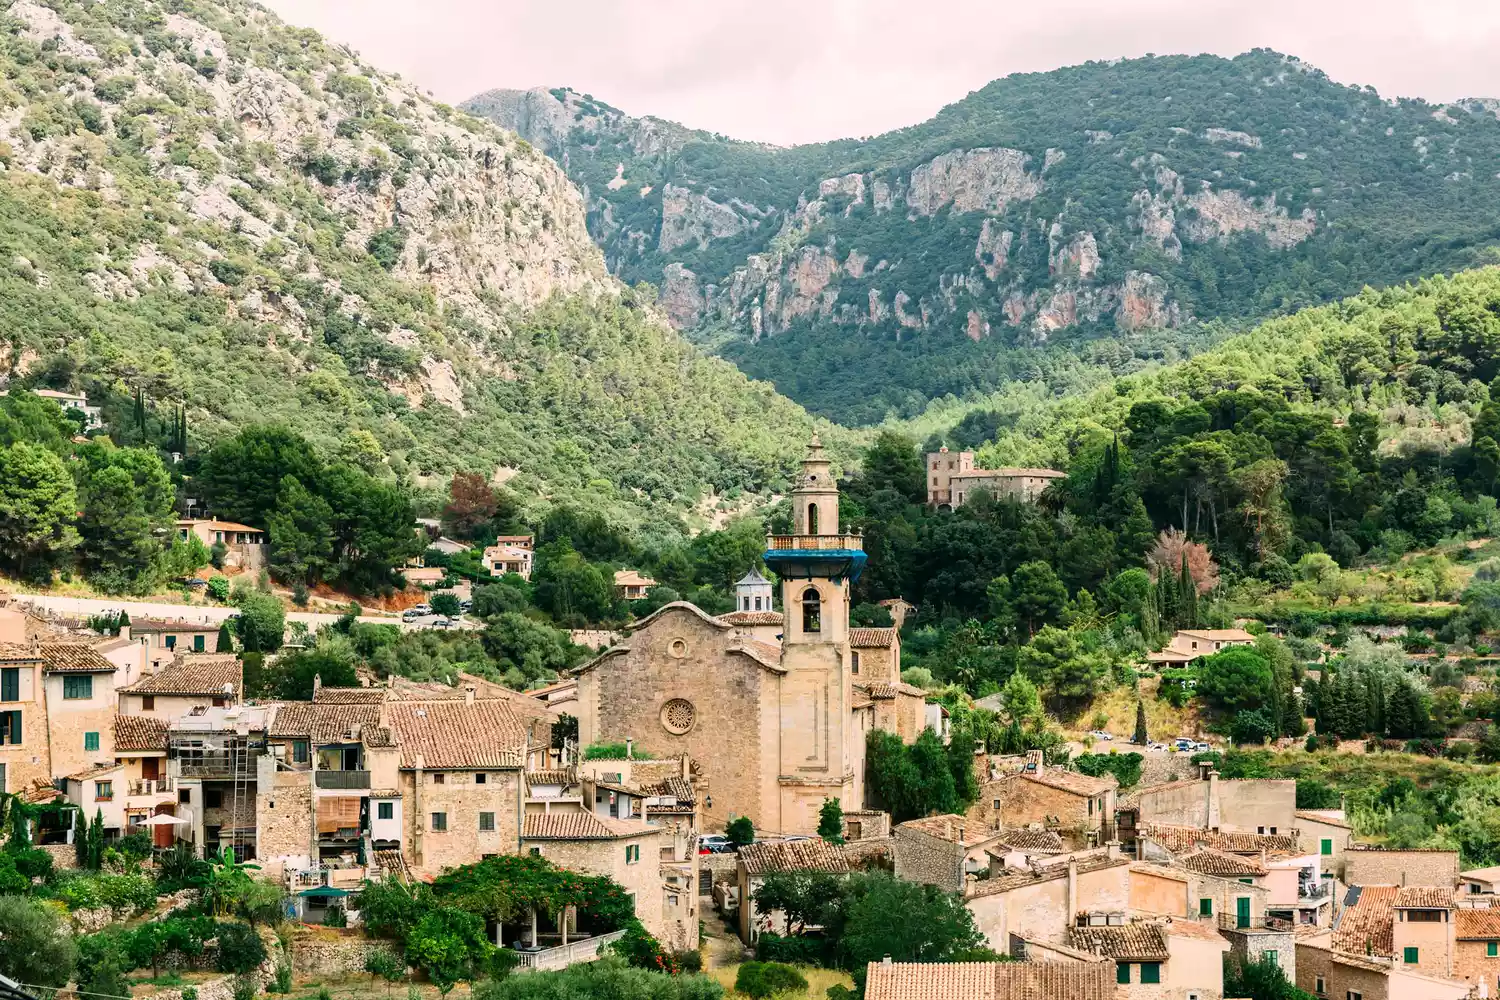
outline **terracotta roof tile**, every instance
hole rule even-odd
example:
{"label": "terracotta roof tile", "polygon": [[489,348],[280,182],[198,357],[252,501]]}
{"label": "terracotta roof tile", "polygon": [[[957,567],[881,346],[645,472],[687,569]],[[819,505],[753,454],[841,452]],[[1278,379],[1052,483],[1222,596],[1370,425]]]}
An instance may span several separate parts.
{"label": "terracotta roof tile", "polygon": [[225,693],[225,685],[231,685],[234,698],[238,699],[242,688],[242,666],[232,654],[182,654],[155,674],[146,676],[124,690],[131,693],[159,695],[193,695],[222,697]]}
{"label": "terracotta roof tile", "polygon": [[1065,849],[1061,838],[1055,831],[1042,830],[1010,829],[1001,832],[1001,843],[1015,850],[1039,852],[1061,852]]}
{"label": "terracotta roof tile", "polygon": [[775,841],[753,844],[742,848],[739,857],[749,875],[761,875],[776,871],[809,871],[843,873],[850,871],[848,861],[839,847],[817,838],[796,841]]}
{"label": "terracotta roof tile", "polygon": [[1460,939],[1500,939],[1500,909],[1480,909],[1462,908],[1457,911],[1456,920],[1456,936]]}
{"label": "terracotta roof tile", "polygon": [[355,727],[359,728],[359,741],[372,746],[391,746],[391,733],[381,725],[380,706],[371,704],[328,704],[308,702],[284,702],[279,705],[268,736],[280,738],[306,738],[316,745],[352,741]]}
{"label": "terracotta roof tile", "polygon": [[1393,905],[1398,908],[1443,909],[1455,907],[1453,890],[1447,888],[1424,886],[1404,886],[1398,891]]}
{"label": "terracotta roof tile", "polygon": [[892,646],[896,640],[897,630],[891,627],[884,628],[850,628],[848,632],[850,646],[857,648],[886,648]]}
{"label": "terracotta roof tile", "polygon": [[513,768],[522,766],[521,750],[527,739],[526,731],[506,702],[495,700],[477,700],[473,702],[392,702],[386,706],[386,719],[401,749],[401,768],[416,768],[418,755],[422,757],[424,767],[430,769],[491,768]]}
{"label": "terracotta roof tile", "polygon": [[1034,771],[1023,771],[1019,774],[1025,779],[1080,796],[1088,797],[1102,794],[1118,787],[1118,780],[1112,775],[1094,777],[1058,768],[1044,768]]}
{"label": "terracotta roof tile", "polygon": [[1297,810],[1295,814],[1296,818],[1314,822],[1348,829],[1352,829],[1352,826],[1343,814],[1343,810]]}
{"label": "terracotta roof tile", "polygon": [[1393,953],[1394,904],[1399,886],[1358,886],[1358,899],[1345,909],[1334,930],[1332,941],[1335,950],[1355,955],[1376,955],[1390,957]]}
{"label": "terracotta roof tile", "polygon": [[658,829],[643,823],[597,816],[591,812],[554,813],[526,814],[523,825],[522,838],[533,840],[602,840],[619,839],[653,833]]}
{"label": "terracotta roof tile", "polygon": [[48,643],[44,642],[41,647],[44,659],[43,671],[47,673],[113,673],[117,667],[101,655],[93,646],[86,643],[70,642]]}
{"label": "terracotta roof tile", "polygon": [[1139,827],[1139,835],[1153,841],[1174,854],[1187,854],[1201,846],[1233,854],[1259,854],[1262,850],[1295,852],[1299,851],[1296,836],[1282,834],[1270,835],[1236,831],[1216,831],[1190,826],[1147,823]]}
{"label": "terracotta roof tile", "polygon": [[736,611],[719,616],[720,620],[731,625],[742,626],[771,625],[781,625],[785,622],[782,613],[774,611]]}
{"label": "terracotta roof tile", "polygon": [[1119,961],[1168,961],[1169,955],[1164,928],[1159,922],[1138,922],[1121,926],[1083,927],[1069,927],[1069,943],[1074,948],[1109,957]]}
{"label": "terracotta roof tile", "polygon": [[143,617],[130,620],[131,635],[144,633],[179,632],[217,633],[221,627],[218,623],[190,622],[183,619],[160,619]]}
{"label": "terracotta roof tile", "polygon": [[[968,898],[982,897],[1011,891],[1031,885],[1062,878],[1068,875],[1069,865],[1058,860],[1029,871],[1015,873],[976,882],[965,892]],[[1076,868],[1079,875],[1127,865],[1131,863],[1129,858],[1110,858],[1103,853],[1077,861]]]}
{"label": "terracotta roof tile", "polygon": [[7,661],[41,661],[43,657],[39,647],[30,643],[0,643],[0,660]]}
{"label": "terracotta roof tile", "polygon": [[317,704],[378,704],[386,700],[389,689],[381,687],[320,687],[314,695],[313,702]]}
{"label": "terracotta roof tile", "polygon": [[167,727],[164,721],[149,716],[120,714],[114,717],[114,746],[117,754],[133,751],[165,751],[167,747]]}
{"label": "terracotta roof tile", "polygon": [[893,683],[885,682],[872,682],[867,684],[857,685],[855,687],[863,687],[872,699],[879,700],[895,699],[899,694],[905,694],[915,697],[921,697],[925,699],[927,692],[922,688],[902,682]]}
{"label": "terracotta roof tile", "polygon": [[999,832],[987,828],[982,824],[968,820],[963,816],[955,814],[944,814],[906,821],[899,824],[897,830],[914,830],[950,843],[972,846],[997,840],[1002,836]]}
{"label": "terracotta roof tile", "polygon": [[1233,877],[1266,876],[1267,870],[1259,861],[1239,855],[1206,848],[1186,855],[1180,859],[1180,863],[1184,868],[1201,874],[1219,877]]}
{"label": "terracotta roof tile", "polygon": [[535,770],[526,772],[525,776],[529,786],[544,785],[569,785],[579,783],[576,768],[568,768]]}
{"label": "terracotta roof tile", "polygon": [[872,962],[867,965],[865,1000],[981,1000],[999,1000],[996,963],[959,962],[953,963],[893,963]]}

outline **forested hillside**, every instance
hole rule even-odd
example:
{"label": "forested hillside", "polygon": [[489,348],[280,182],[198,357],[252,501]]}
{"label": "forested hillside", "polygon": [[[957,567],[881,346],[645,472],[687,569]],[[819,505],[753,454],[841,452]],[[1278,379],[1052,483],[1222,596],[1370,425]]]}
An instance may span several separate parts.
{"label": "forested hillside", "polygon": [[1234,58],[1169,56],[1091,64],[997,80],[918,125],[870,138],[783,149],[732,140],[625,113],[573,91],[489,92],[464,107],[520,131],[559,161],[585,192],[589,229],[615,274],[656,284],[673,322],[815,411],[858,424],[918,413],[931,399],[985,392],[1013,378],[1043,379],[1057,392],[1174,357],[1214,339],[1201,320],[1242,321],[1484,261],[1500,230],[1490,210],[1500,189],[1500,124],[1492,100],[1438,107],[1341,85],[1291,57],[1260,50]]}
{"label": "forested hillside", "polygon": [[774,489],[812,426],[805,412],[721,362],[702,357],[662,323],[657,312],[610,277],[587,235],[577,192],[550,161],[515,136],[438,103],[310,31],[291,28],[249,2],[18,2],[0,19],[0,264],[0,388],[85,389],[119,440],[177,451],[179,409],[184,410],[188,457],[250,423],[275,423],[299,432],[323,452],[368,469],[409,495],[459,469],[496,479],[541,513],[562,492],[628,525],[671,537],[683,529],[681,515],[705,494]]}

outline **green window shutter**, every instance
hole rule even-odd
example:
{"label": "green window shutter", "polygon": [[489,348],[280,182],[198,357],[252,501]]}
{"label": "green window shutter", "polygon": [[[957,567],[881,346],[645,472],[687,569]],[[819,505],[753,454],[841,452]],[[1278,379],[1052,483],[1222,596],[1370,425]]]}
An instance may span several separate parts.
{"label": "green window shutter", "polygon": [[176,641],[176,635],[167,635],[165,638],[165,645],[168,650],[172,650],[175,649]]}
{"label": "green window shutter", "polygon": [[1320,852],[1322,856],[1331,856],[1333,853],[1333,840],[1326,838],[1321,840],[1320,845]]}
{"label": "green window shutter", "polygon": [[9,713],[10,717],[10,741],[13,745],[23,743],[22,716],[21,710],[13,710]]}
{"label": "green window shutter", "polygon": [[1161,965],[1157,962],[1149,962],[1145,963],[1141,963],[1141,975],[1140,982],[1143,984],[1159,984],[1161,980],[1160,975]]}
{"label": "green window shutter", "polygon": [[1500,956],[1500,942],[1492,941],[1486,942],[1486,957],[1495,957]]}
{"label": "green window shutter", "polygon": [[1122,962],[1117,964],[1117,984],[1130,984],[1130,964]]}
{"label": "green window shutter", "polygon": [[392,802],[380,802],[377,806],[377,818],[381,820],[392,820],[394,817],[394,808]]}
{"label": "green window shutter", "polygon": [[1419,961],[1419,949],[1416,947],[1404,947],[1403,960],[1405,964],[1417,964]]}
{"label": "green window shutter", "polygon": [[1206,897],[1199,900],[1199,912],[1200,916],[1213,916],[1213,899]]}
{"label": "green window shutter", "polygon": [[0,668],[0,701],[19,701],[19,668],[13,667]]}
{"label": "green window shutter", "polygon": [[64,676],[64,700],[75,700],[88,699],[92,697],[92,676],[84,675],[80,676]]}
{"label": "green window shutter", "polygon": [[84,749],[89,752],[98,751],[100,745],[99,732],[86,732],[84,738]]}
{"label": "green window shutter", "polygon": [[1237,928],[1249,928],[1251,919],[1251,901],[1250,897],[1237,897],[1236,902],[1236,924]]}
{"label": "green window shutter", "polygon": [[205,638],[203,634],[199,633],[194,635],[193,646],[194,650],[198,652],[204,651],[205,647]]}

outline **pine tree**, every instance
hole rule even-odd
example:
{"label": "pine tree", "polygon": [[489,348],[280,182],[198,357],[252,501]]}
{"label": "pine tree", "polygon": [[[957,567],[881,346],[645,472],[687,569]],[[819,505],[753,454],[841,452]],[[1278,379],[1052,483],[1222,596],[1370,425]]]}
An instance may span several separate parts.
{"label": "pine tree", "polygon": [[836,798],[825,798],[820,810],[817,835],[827,842],[833,844],[840,844],[844,843],[843,830],[844,823],[840,800]]}
{"label": "pine tree", "polygon": [[1146,712],[1143,701],[1138,700],[1137,707],[1135,729],[1133,741],[1136,745],[1145,746],[1149,743]]}

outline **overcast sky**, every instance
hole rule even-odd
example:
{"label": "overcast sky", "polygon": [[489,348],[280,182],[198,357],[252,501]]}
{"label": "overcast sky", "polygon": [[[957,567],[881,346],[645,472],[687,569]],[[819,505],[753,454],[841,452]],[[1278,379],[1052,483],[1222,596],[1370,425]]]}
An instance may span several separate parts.
{"label": "overcast sky", "polygon": [[1384,96],[1419,96],[1435,101],[1500,94],[1500,0],[809,0],[262,0],[286,19],[353,46],[374,66],[409,77],[451,104],[494,87],[572,86],[635,115],[651,114],[740,138],[789,144],[871,134],[915,123],[996,77],[1099,59],[1178,52],[1232,55],[1260,45],[1299,56],[1341,82],[1375,86]]}

